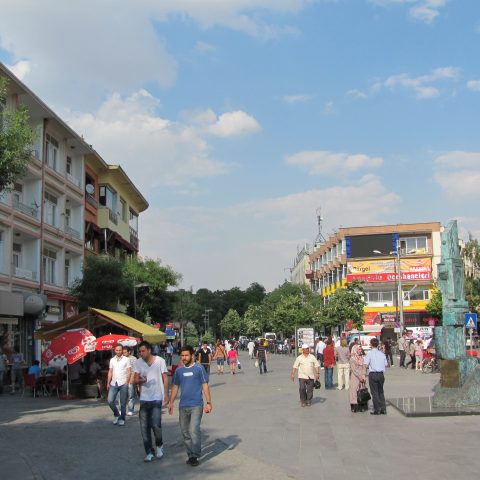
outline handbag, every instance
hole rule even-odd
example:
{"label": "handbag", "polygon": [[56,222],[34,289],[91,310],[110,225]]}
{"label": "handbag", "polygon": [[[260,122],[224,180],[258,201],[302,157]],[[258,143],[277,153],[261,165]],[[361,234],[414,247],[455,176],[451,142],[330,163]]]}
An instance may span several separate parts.
{"label": "handbag", "polygon": [[241,365],[240,361],[237,361],[237,366],[240,371],[241,369]]}
{"label": "handbag", "polygon": [[256,369],[257,368],[259,367],[259,363],[258,360],[256,360],[254,366],[255,364]]}
{"label": "handbag", "polygon": [[365,381],[361,381],[363,382],[360,382],[359,387],[357,391],[357,403],[360,404],[364,404],[368,402],[371,398],[371,396],[366,385]]}
{"label": "handbag", "polygon": [[315,380],[314,385],[314,389],[319,389],[321,388],[321,384],[319,380]]}

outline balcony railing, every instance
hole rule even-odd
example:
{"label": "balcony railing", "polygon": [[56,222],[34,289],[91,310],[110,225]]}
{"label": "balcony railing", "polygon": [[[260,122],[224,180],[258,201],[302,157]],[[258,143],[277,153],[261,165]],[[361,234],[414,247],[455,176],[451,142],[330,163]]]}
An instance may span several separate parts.
{"label": "balcony railing", "polygon": [[79,231],[67,225],[65,227],[65,233],[68,235],[70,235],[80,240],[82,239],[81,234]]}
{"label": "balcony railing", "polygon": [[139,240],[138,242],[138,237],[131,234],[130,235],[130,242],[135,249],[138,250]]}
{"label": "balcony railing", "polygon": [[118,223],[118,215],[112,211],[113,210],[108,209],[109,215],[109,220],[115,224],[116,226]]}
{"label": "balcony railing", "polygon": [[95,208],[99,209],[99,204],[97,200],[91,195],[90,194],[86,194],[86,198],[87,202]]}
{"label": "balcony railing", "polygon": [[36,280],[37,275],[36,272],[35,272],[17,267],[13,266],[13,275],[16,277],[22,278],[30,280]]}
{"label": "balcony railing", "polygon": [[13,201],[13,207],[17,210],[36,219],[38,219],[38,208],[26,205],[19,201],[15,199]]}
{"label": "balcony railing", "polygon": [[67,180],[68,180],[75,185],[80,188],[81,187],[81,183],[80,180],[68,173],[66,173],[66,176]]}

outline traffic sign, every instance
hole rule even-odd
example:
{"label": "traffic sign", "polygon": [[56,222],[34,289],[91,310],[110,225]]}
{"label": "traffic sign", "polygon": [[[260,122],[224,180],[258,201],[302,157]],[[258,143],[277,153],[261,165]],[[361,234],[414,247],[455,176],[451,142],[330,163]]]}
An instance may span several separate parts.
{"label": "traffic sign", "polygon": [[465,328],[470,329],[476,329],[477,327],[477,314],[475,313],[466,313],[465,316]]}

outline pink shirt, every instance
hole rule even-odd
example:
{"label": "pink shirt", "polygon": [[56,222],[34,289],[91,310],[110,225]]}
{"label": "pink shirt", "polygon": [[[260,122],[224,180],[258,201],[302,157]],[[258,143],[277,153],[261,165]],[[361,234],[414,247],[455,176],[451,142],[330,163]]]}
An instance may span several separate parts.
{"label": "pink shirt", "polygon": [[237,357],[237,353],[235,349],[230,349],[232,350],[229,350],[228,354],[228,358],[231,359],[235,359]]}

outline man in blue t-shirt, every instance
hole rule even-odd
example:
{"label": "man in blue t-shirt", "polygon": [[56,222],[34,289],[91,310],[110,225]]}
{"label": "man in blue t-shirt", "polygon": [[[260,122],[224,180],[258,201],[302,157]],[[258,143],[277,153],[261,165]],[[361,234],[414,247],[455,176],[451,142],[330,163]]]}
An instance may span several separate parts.
{"label": "man in blue t-shirt", "polygon": [[[194,349],[190,346],[183,346],[180,351],[180,355],[183,366],[176,369],[172,383],[172,389],[168,408],[170,416],[173,412],[173,404],[180,387],[179,421],[184,443],[187,451],[188,459],[186,463],[192,466],[198,466],[201,453],[201,438],[200,425],[203,412],[207,414],[212,411],[212,407],[211,398],[206,371],[200,364],[195,363],[194,354]],[[203,396],[205,396],[206,404],[204,408]]]}

